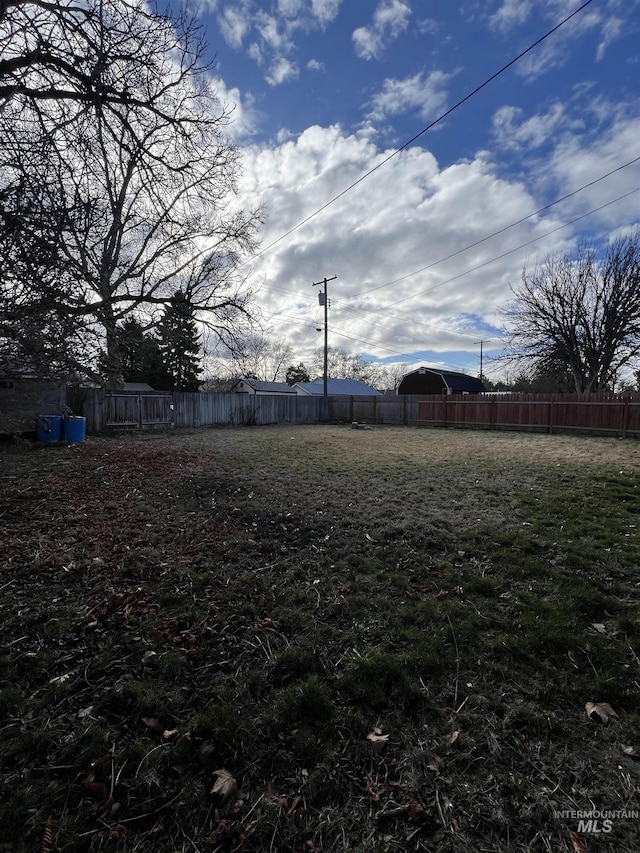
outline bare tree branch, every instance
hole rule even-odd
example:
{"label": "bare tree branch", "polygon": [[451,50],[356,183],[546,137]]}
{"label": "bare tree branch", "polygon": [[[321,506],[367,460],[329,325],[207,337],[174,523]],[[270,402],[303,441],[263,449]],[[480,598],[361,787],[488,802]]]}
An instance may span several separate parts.
{"label": "bare tree branch", "polygon": [[521,285],[514,291],[514,302],[504,312],[510,331],[510,338],[502,360],[528,365],[535,370],[553,363],[566,366],[570,370],[577,393],[610,390],[615,384],[621,370],[640,356],[640,231],[628,236],[615,239],[601,255],[591,246],[581,246],[575,256],[549,256],[531,271],[523,270]]}

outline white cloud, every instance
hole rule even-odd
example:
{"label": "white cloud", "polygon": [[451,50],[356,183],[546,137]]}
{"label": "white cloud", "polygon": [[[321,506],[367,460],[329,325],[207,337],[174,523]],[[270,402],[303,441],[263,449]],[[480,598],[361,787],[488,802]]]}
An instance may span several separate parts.
{"label": "white cloud", "polygon": [[579,41],[586,33],[597,29],[601,26],[602,18],[598,10],[590,12],[588,7],[586,11],[577,16],[570,22],[557,31],[519,61],[515,67],[517,73],[531,80],[562,66],[571,59],[573,43]]}
{"label": "white cloud", "polygon": [[247,55],[253,60],[260,66],[262,65],[264,60],[263,53],[261,47],[257,42],[253,42],[247,49]]}
{"label": "white cloud", "polygon": [[325,70],[325,66],[323,62],[315,59],[312,59],[307,62],[306,66],[307,70],[320,72]]}
{"label": "white cloud", "polygon": [[357,28],[352,35],[356,54],[360,57],[367,60],[377,58],[381,55],[387,43],[396,38],[407,28],[411,10],[410,6],[403,0],[381,0],[374,13],[373,23],[369,26]]}
{"label": "white cloud", "polygon": [[250,95],[243,97],[238,87],[227,88],[226,83],[220,78],[214,78],[211,84],[221,104],[230,115],[230,121],[226,129],[228,136],[235,140],[245,139],[253,136],[259,123],[260,116]]}
{"label": "white cloud", "polygon": [[[431,152],[415,146],[397,157],[255,261],[256,280],[265,280],[261,298],[265,313],[277,326],[275,334],[288,336],[300,360],[305,360],[318,345],[315,329],[319,318],[316,293],[310,284],[326,275],[339,275],[333,286],[330,343],[382,357],[424,349],[440,349],[445,353],[470,347],[469,337],[478,333],[470,324],[469,315],[493,316],[497,306],[510,298],[509,282],[518,280],[523,257],[518,254],[447,284],[449,279],[544,231],[545,223],[529,222],[452,260],[378,290],[374,290],[451,254],[535,210],[536,204],[521,183],[499,179],[487,155],[440,170]],[[391,153],[380,149],[366,136],[345,134],[339,127],[310,127],[301,135],[268,148],[248,147],[241,187],[250,199],[265,201],[269,221],[262,238],[265,246],[312,214]],[[294,325],[278,317],[292,316],[294,309],[302,320]],[[339,335],[339,331],[368,343],[356,343]]]}
{"label": "white cloud", "polygon": [[[589,183],[598,177],[632,160],[637,154],[637,141],[640,136],[640,117],[618,116],[606,131],[601,131],[593,142],[589,142],[579,135],[565,137],[556,148],[547,164],[548,169],[562,193],[570,192]],[[640,186],[640,164],[635,163],[583,192],[568,203],[565,209],[567,220],[571,215],[587,210],[593,210]],[[603,209],[589,219],[589,225],[607,229],[616,229],[623,226],[640,225],[638,193]]]}
{"label": "white cloud", "polygon": [[382,90],[373,97],[371,101],[372,110],[366,117],[372,120],[382,120],[388,117],[417,109],[423,119],[434,118],[443,111],[447,95],[445,87],[451,75],[438,71],[434,71],[426,77],[421,73],[402,79],[388,79],[384,81]]}
{"label": "white cloud", "polygon": [[583,127],[585,123],[581,120],[574,120],[569,117],[563,104],[555,102],[550,107],[546,113],[537,114],[525,119],[523,109],[510,106],[504,106],[497,111],[493,118],[493,131],[499,145],[507,149],[535,149],[559,136],[561,132],[568,129],[575,130]]}
{"label": "white cloud", "polygon": [[338,14],[342,0],[312,0],[311,5],[311,12],[323,27],[335,19]]}
{"label": "white cloud", "polygon": [[278,0],[277,5],[277,12],[284,17],[292,18],[298,16],[301,12],[304,5],[302,0]]}
{"label": "white cloud", "polygon": [[242,5],[239,7],[225,7],[218,19],[220,30],[223,37],[229,46],[235,49],[241,49],[243,40],[250,28],[250,18],[245,7]]}
{"label": "white cloud", "polygon": [[598,61],[603,59],[606,51],[610,44],[618,38],[622,31],[624,22],[620,18],[614,17],[610,17],[605,23],[602,29],[602,39],[598,47],[597,54]]}
{"label": "white cloud", "polygon": [[272,64],[265,79],[269,85],[274,86],[279,85],[289,80],[296,78],[299,74],[299,70],[296,64],[291,62],[285,57],[278,57]]}
{"label": "white cloud", "polygon": [[496,29],[504,33],[508,32],[515,27],[519,26],[526,22],[531,11],[531,5],[530,0],[504,0],[502,6],[490,17],[489,21],[491,28]]}
{"label": "white cloud", "polygon": [[292,45],[290,40],[286,33],[286,29],[280,30],[280,25],[279,20],[272,16],[260,11],[256,16],[255,21],[255,25],[264,43],[275,50],[287,50],[291,49]]}
{"label": "white cloud", "polygon": [[[318,29],[323,30],[338,14],[342,0],[295,0],[276,0],[270,7],[270,12],[258,7],[254,0],[240,0],[237,6],[229,5],[219,10],[218,21],[222,35],[227,43],[235,49],[241,49],[248,42],[246,49],[247,55],[265,70],[265,80],[272,86],[279,85],[298,76],[298,68],[294,56],[296,49],[296,35],[301,32],[307,33]],[[312,63],[310,69],[317,70],[322,66]],[[402,0],[392,0],[396,4]]]}

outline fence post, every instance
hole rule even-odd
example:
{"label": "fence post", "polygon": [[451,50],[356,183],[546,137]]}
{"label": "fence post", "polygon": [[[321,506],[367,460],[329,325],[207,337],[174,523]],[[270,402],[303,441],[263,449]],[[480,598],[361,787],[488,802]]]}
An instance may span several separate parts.
{"label": "fence post", "polygon": [[622,418],[622,438],[626,438],[628,429],[629,422],[630,400],[630,395],[626,395],[623,399]]}

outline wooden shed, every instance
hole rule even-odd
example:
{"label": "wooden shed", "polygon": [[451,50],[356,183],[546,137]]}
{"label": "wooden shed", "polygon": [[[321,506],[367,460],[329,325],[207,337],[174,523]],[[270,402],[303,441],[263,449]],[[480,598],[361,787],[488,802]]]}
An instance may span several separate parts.
{"label": "wooden shed", "polygon": [[424,367],[420,367],[404,376],[398,388],[398,394],[415,394],[420,395],[447,394],[478,394],[486,391],[481,380],[463,373]]}

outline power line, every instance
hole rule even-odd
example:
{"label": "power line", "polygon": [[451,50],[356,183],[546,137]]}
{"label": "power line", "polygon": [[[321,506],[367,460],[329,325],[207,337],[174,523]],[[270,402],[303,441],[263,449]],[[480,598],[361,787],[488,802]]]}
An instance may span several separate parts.
{"label": "power line", "polygon": [[[495,237],[561,203],[577,195],[581,192],[594,186],[603,180],[639,162],[639,156],[615,168],[554,201],[486,236],[440,259],[386,283],[360,292],[353,296],[346,296],[342,298],[348,300],[355,299],[398,283],[447,261]],[[268,290],[275,291],[291,296],[292,294],[290,289],[273,284],[268,284]],[[340,309],[352,311],[357,310],[348,308],[341,304]],[[547,235],[541,235],[540,239]]]}
{"label": "power line", "polygon": [[[451,278],[402,299],[397,300],[384,307],[386,309],[391,306],[400,304],[427,293],[461,278],[470,273],[487,266],[534,243],[616,203],[640,191],[640,186],[612,200],[579,216],[574,219],[512,249],[465,271]],[[334,328],[333,332],[343,337],[362,342],[386,351],[393,352],[388,348],[369,340],[353,337]],[[278,316],[282,319],[312,327],[311,321],[305,321],[299,318],[295,318],[272,314],[273,317]],[[357,309],[348,307],[342,309],[352,313],[366,313],[369,309],[363,308]],[[467,337],[473,337],[467,333],[453,332],[457,335]],[[425,325],[425,328],[433,328],[448,331],[432,325]],[[384,327],[383,323],[377,322],[376,325]],[[375,308],[370,311],[379,311],[381,308]],[[410,336],[405,336],[410,340]]]}
{"label": "power line", "polygon": [[355,181],[282,235],[251,257],[254,258],[260,257],[287,237],[306,224],[373,174],[384,165],[411,145],[418,139],[450,115],[456,110],[509,69],[592,3],[594,0],[588,0],[584,3],[515,57],[503,66],[438,117]]}
{"label": "power line", "polygon": [[457,275],[429,287],[419,292],[398,300],[389,303],[389,306],[394,306],[423,295],[436,289],[459,279],[469,274],[485,267],[496,261],[508,256],[540,240],[565,228],[626,198],[639,191],[640,187],[636,188],[623,194],[612,200],[579,216],[516,247]]}
{"label": "power line", "polygon": [[639,156],[575,190],[496,231],[448,255],[421,268],[384,284],[360,292],[354,296],[348,296],[344,298],[353,299],[376,291],[398,283],[447,261],[477,246],[542,213],[574,196],[616,173],[640,161]]}
{"label": "power line", "polygon": [[[469,269],[445,281],[436,284],[417,293],[391,303],[390,306],[384,306],[384,310],[391,306],[400,304],[427,293],[489,265],[575,223],[616,203],[640,191],[640,187],[636,187],[612,200],[577,217],[572,220],[485,262]],[[346,338],[360,342],[397,355],[411,355],[409,354],[398,354],[387,347],[370,340],[354,337],[338,330],[333,328],[334,333]],[[378,312],[380,308],[371,309],[361,308],[357,309],[348,307],[340,306],[341,309],[351,313],[360,314],[372,311]],[[299,318],[288,317],[283,315],[277,315],[282,319],[298,323],[305,326],[312,327],[311,321],[305,321]],[[443,329],[432,324],[417,324],[413,325],[422,325],[426,328],[430,328],[442,331],[452,331]],[[477,337],[466,333],[453,330],[452,334],[465,337]],[[374,325],[385,328],[390,328],[378,321]],[[413,339],[409,336],[403,335],[408,341]],[[399,319],[406,319],[397,315]]]}

